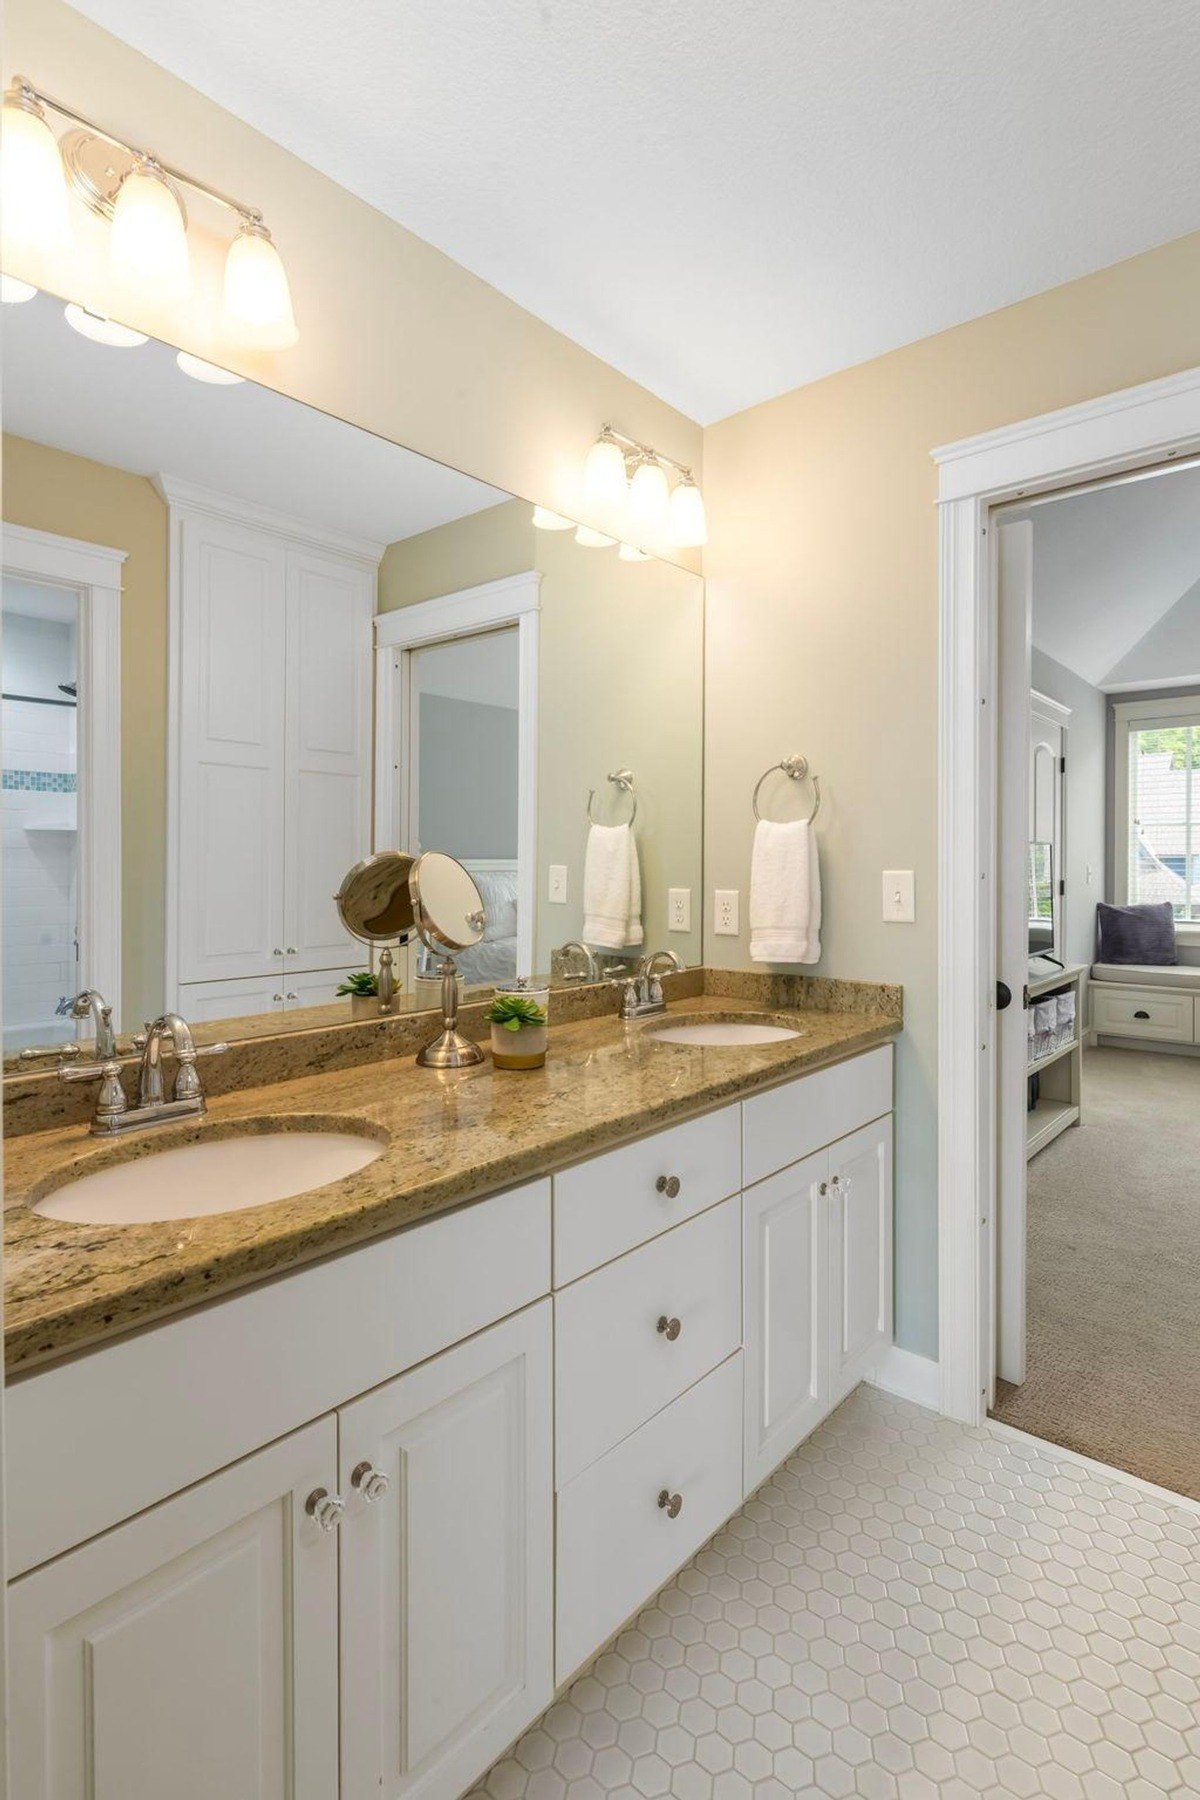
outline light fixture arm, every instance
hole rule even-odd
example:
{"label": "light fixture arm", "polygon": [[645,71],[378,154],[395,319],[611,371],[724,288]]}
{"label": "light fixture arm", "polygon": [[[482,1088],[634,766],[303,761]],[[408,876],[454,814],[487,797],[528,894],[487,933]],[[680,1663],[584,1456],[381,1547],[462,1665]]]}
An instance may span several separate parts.
{"label": "light fixture arm", "polygon": [[640,460],[651,461],[668,466],[687,482],[694,483],[694,476],[691,468],[657,449],[633,439],[606,423],[602,428],[600,436],[616,442],[628,455]]}

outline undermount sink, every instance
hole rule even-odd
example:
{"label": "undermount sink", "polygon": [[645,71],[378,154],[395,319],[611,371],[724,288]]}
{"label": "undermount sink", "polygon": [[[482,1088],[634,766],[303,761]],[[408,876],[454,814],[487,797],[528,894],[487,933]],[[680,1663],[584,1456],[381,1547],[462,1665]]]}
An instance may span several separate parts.
{"label": "undermount sink", "polygon": [[728,1047],[762,1045],[794,1039],[804,1034],[798,1029],[760,1020],[707,1020],[696,1022],[683,1022],[656,1028],[647,1034],[660,1042],[695,1046]]}
{"label": "undermount sink", "polygon": [[314,1190],[359,1170],[382,1155],[386,1145],[377,1138],[348,1130],[299,1128],[212,1137],[115,1161],[55,1188],[35,1203],[33,1210],[44,1217],[67,1222],[94,1224],[141,1224],[226,1214],[281,1200]]}

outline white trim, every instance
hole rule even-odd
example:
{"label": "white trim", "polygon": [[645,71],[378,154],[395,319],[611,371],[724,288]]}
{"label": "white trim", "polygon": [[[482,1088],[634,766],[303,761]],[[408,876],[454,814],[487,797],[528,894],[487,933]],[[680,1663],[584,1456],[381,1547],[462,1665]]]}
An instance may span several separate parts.
{"label": "white trim", "polygon": [[1030,1444],[1049,1457],[1068,1460],[1104,1480],[1114,1480],[1162,1504],[1200,1515],[1200,1501],[1149,1482],[1144,1478],[1117,1466],[1100,1462],[1048,1439],[1042,1438],[1000,1420],[990,1418],[985,1421],[986,1429],[993,1435]]}
{"label": "white trim", "polygon": [[536,918],[538,701],[540,575],[532,570],[376,616],[376,716],[374,849],[404,846],[409,840],[408,783],[402,779],[394,747],[407,741],[411,651],[487,630],[516,625],[518,633],[518,905],[517,974],[533,974]]}
{"label": "white trim", "polygon": [[1066,728],[1072,715],[1072,709],[1039,692],[1036,688],[1031,688],[1029,697],[1033,710],[1051,722]]}
{"label": "white trim", "polygon": [[941,1391],[940,1369],[937,1361],[893,1345],[885,1353],[869,1378],[871,1385],[896,1396],[934,1410],[939,1410]]}
{"label": "white trim", "polygon": [[331,553],[342,559],[358,560],[376,569],[388,546],[363,536],[344,532],[283,513],[236,496],[224,494],[163,473],[151,477],[153,486],[171,509],[184,508],[270,531],[308,548]]}
{"label": "white trim", "polygon": [[122,916],[121,665],[120,650],[122,571],[128,552],[5,522],[2,531],[2,562],[6,574],[73,589],[79,597],[78,641],[77,780],[79,980],[100,990],[111,1004],[115,1026],[122,1024]]}
{"label": "white trim", "polygon": [[997,697],[994,531],[989,530],[989,507],[1023,494],[1200,450],[1200,372],[1198,368],[933,451],[939,469],[939,1037],[938,1070],[940,1363],[942,1412],[971,1424],[983,1417],[993,1300],[986,1274],[990,1264],[996,1169],[995,1013],[995,722]]}
{"label": "white trim", "polygon": [[1173,690],[1183,687],[1200,687],[1200,674],[1191,674],[1147,679],[1140,681],[1129,681],[1103,682],[1099,684],[1099,690],[1106,694],[1153,692],[1169,689]]}
{"label": "white trim", "polygon": [[[1140,725],[1166,720],[1200,726],[1200,696],[1177,695],[1173,698],[1154,698],[1109,704],[1113,720],[1113,786],[1110,824],[1113,846],[1113,900],[1116,905],[1129,904],[1130,799],[1129,782],[1129,733]],[[1200,921],[1183,921],[1176,924],[1176,935],[1195,940],[1200,933]]]}

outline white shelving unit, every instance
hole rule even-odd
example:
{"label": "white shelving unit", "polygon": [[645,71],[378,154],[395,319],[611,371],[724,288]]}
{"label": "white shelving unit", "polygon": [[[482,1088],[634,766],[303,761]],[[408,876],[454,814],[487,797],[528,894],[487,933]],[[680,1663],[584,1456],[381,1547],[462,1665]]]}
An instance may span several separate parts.
{"label": "white shelving unit", "polygon": [[1088,972],[1088,964],[1055,969],[1035,976],[1032,969],[1026,990],[1030,1004],[1049,994],[1072,988],[1075,995],[1075,1031],[1070,1041],[1048,1054],[1028,1063],[1026,1074],[1040,1076],[1040,1089],[1037,1104],[1027,1113],[1026,1146],[1027,1160],[1034,1156],[1065,1130],[1081,1122],[1082,1044],[1085,1027],[1084,1016],[1085,982]]}

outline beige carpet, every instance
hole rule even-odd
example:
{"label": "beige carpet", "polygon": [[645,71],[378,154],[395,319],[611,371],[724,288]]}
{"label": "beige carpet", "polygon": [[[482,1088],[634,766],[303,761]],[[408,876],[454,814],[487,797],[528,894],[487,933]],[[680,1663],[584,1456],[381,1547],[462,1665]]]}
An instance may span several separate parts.
{"label": "beige carpet", "polygon": [[1027,1379],[1019,1388],[1001,1383],[994,1418],[1200,1500],[1200,1058],[1101,1048],[1084,1054],[1083,1123],[1057,1139],[1029,1165]]}

